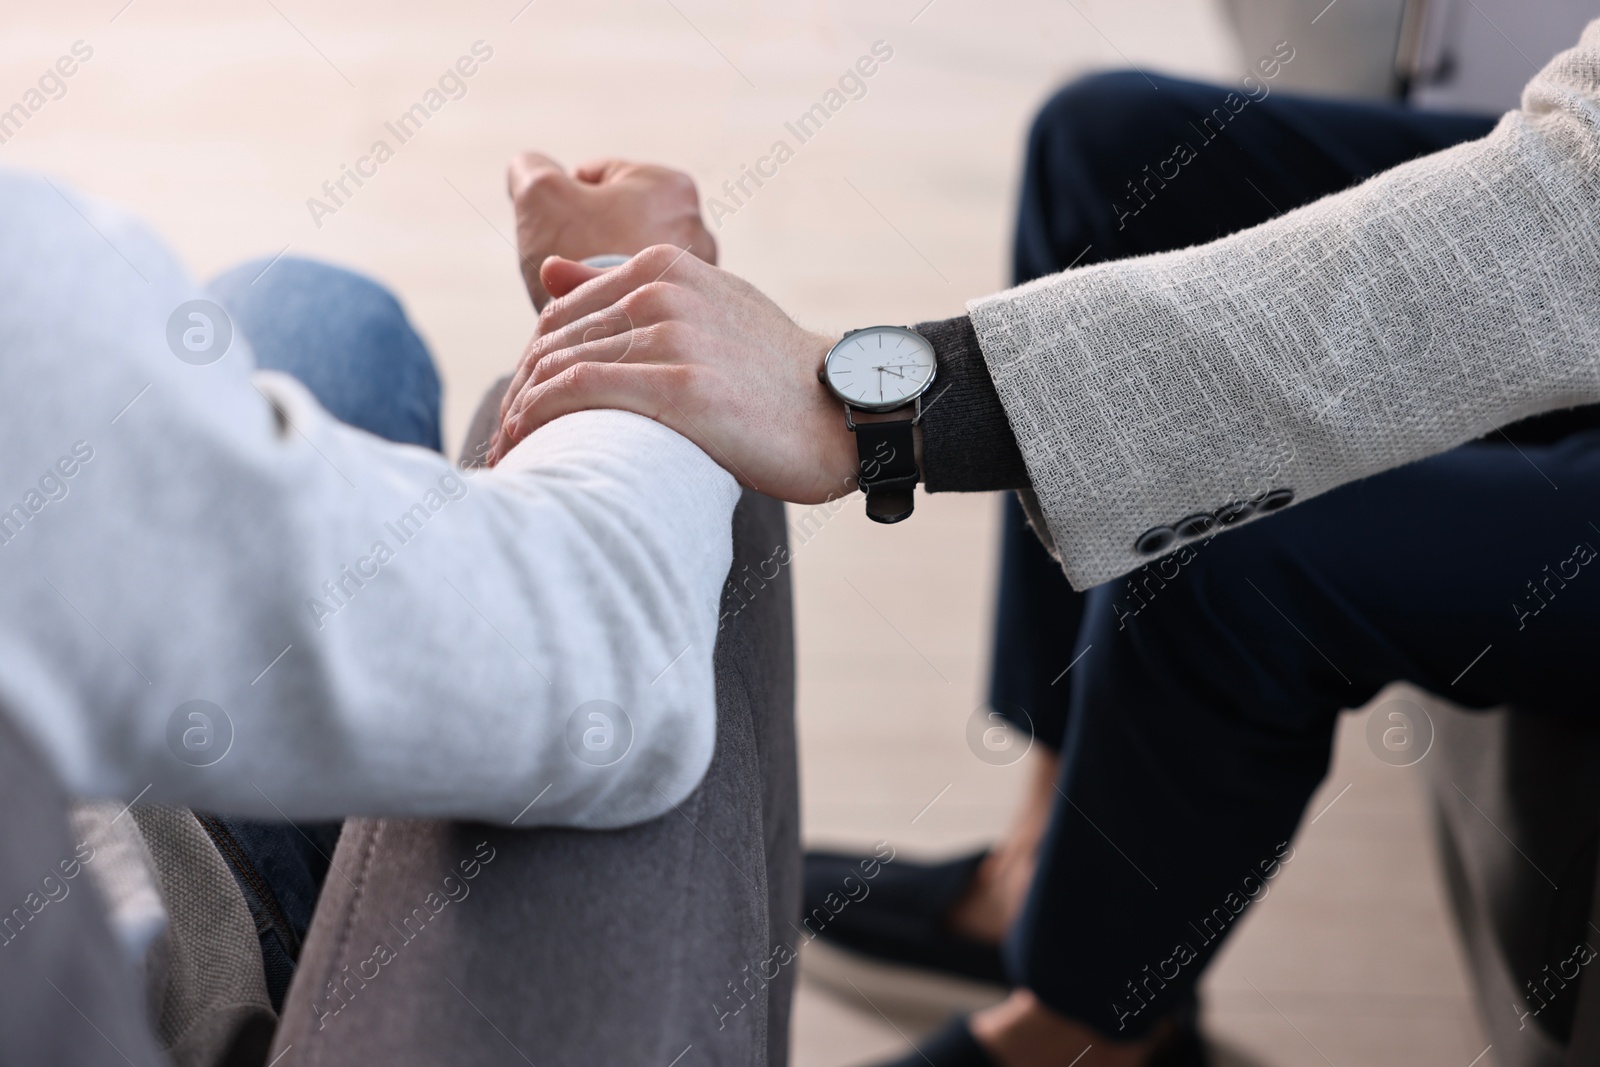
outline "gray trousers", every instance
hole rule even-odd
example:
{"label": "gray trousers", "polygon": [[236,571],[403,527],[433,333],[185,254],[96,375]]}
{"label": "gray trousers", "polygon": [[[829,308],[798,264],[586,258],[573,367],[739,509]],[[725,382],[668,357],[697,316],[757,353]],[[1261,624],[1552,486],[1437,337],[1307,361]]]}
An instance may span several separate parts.
{"label": "gray trousers", "polygon": [[144,989],[114,938],[87,867],[95,858],[68,829],[66,798],[46,765],[5,716],[0,713],[0,808],[7,815],[0,829],[0,1065],[26,1067],[57,1064],[90,1067],[154,1067],[165,1062],[147,1016]]}
{"label": "gray trousers", "polygon": [[[520,830],[453,822],[351,819],[345,827],[291,985],[271,1056],[278,1067],[321,1065],[639,1064],[648,1067],[785,1064],[797,942],[800,867],[793,703],[793,636],[788,575],[754,578],[786,538],[783,508],[773,500],[746,493],[734,515],[734,574],[743,578],[737,597],[730,581],[715,656],[718,726],[715,754],[703,783],[678,809],[651,822],[618,831]],[[0,714],[0,903],[14,912],[0,942],[0,1064],[153,1067],[164,1062],[151,1029],[141,983],[124,960],[77,857],[60,789],[26,743]]]}
{"label": "gray trousers", "polygon": [[[785,1064],[799,905],[799,849],[793,701],[793,641],[788,574],[774,578],[726,592],[715,660],[719,720],[715,753],[705,781],[677,810],[651,822],[618,831],[518,830],[449,822],[354,819],[347,821],[287,1001],[272,1056],[287,1052],[281,1067],[363,1063],[428,1064],[644,1065]],[[785,539],[784,509],[772,500],[746,493],[735,514],[733,575],[755,573]]]}

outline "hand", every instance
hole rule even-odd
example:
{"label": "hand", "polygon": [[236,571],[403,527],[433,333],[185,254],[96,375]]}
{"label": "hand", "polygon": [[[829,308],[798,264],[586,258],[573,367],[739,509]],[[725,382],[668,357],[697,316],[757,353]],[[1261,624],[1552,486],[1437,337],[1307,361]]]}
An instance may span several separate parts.
{"label": "hand", "polygon": [[651,245],[665,243],[684,248],[710,263],[716,262],[716,243],[701,221],[695,182],[686,174],[661,166],[607,160],[581,165],[569,175],[551,159],[532,151],[515,155],[508,166],[507,183],[515,214],[518,250],[525,283],[536,308],[542,308],[549,297],[540,280],[539,267],[548,256],[557,255],[576,260],[608,253],[631,255]]}
{"label": "hand", "polygon": [[795,503],[818,503],[853,491],[858,463],[855,442],[845,423],[843,405],[820,384],[817,371],[835,339],[804,330],[750,284],[666,244],[644,250],[622,266],[603,272],[556,257],[545,262],[542,282],[556,297],[541,312],[538,336],[531,342],[508,392],[500,434],[490,460],[494,463],[527,434],[563,414],[593,408],[624,409],[658,420],[696,443],[747,487]]}

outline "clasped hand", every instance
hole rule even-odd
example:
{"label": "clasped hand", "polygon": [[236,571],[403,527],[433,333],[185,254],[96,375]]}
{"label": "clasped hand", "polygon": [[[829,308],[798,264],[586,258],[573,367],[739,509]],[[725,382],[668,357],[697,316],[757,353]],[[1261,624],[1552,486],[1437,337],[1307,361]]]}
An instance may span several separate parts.
{"label": "clasped hand", "polygon": [[[840,405],[818,382],[817,372],[834,338],[804,330],[752,285],[714,266],[715,245],[700,223],[692,182],[675,172],[612,162],[587,171],[605,188],[605,174],[632,173],[632,187],[610,190],[610,205],[632,229],[626,234],[605,233],[606,220],[585,215],[584,199],[548,175],[522,185],[526,191],[541,183],[555,195],[518,195],[519,160],[549,161],[529,155],[512,163],[511,185],[529,294],[550,295],[502,405],[501,425],[488,459],[492,464],[541,425],[570,412],[600,408],[627,410],[658,421],[688,438],[749,488],[796,503],[817,503],[851,491],[858,460]],[[616,269],[600,270],[575,261],[578,256],[633,251],[627,241],[663,231],[662,216],[672,219],[682,243],[652,243]],[[687,225],[682,200],[685,181],[694,225]],[[662,196],[663,175],[672,176],[676,196]],[[544,256],[530,275],[532,255],[559,249],[561,254]],[[553,217],[576,208],[579,218]]]}

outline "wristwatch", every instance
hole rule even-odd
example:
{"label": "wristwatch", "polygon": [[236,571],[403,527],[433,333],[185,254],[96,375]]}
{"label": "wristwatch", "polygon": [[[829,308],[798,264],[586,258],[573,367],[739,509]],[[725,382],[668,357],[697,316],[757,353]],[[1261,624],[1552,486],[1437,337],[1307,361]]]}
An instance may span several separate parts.
{"label": "wristwatch", "polygon": [[936,365],[932,345],[917,332],[897,326],[874,326],[847,332],[829,351],[819,372],[819,379],[845,406],[846,425],[856,436],[859,460],[858,483],[865,494],[867,517],[881,523],[895,523],[910,517],[914,508],[914,487],[921,477],[915,458],[913,429],[922,416],[921,400],[934,380]]}

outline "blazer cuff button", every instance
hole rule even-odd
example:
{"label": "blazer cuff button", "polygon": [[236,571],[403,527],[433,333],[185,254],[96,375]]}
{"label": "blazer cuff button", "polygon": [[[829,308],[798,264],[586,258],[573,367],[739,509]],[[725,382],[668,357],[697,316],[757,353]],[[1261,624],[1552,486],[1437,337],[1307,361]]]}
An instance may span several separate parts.
{"label": "blazer cuff button", "polygon": [[1256,502],[1256,510],[1263,513],[1275,511],[1287,506],[1294,501],[1294,493],[1292,489],[1284,488],[1279,488],[1266,493]]}
{"label": "blazer cuff button", "polygon": [[1157,526],[1148,530],[1139,537],[1135,545],[1136,551],[1142,555],[1152,555],[1162,552],[1173,544],[1177,536],[1175,531],[1170,526]]}

